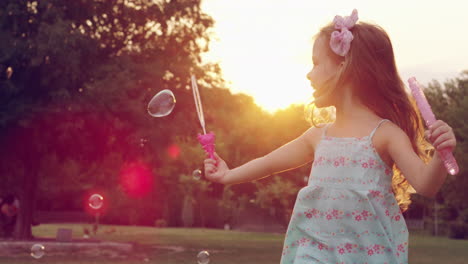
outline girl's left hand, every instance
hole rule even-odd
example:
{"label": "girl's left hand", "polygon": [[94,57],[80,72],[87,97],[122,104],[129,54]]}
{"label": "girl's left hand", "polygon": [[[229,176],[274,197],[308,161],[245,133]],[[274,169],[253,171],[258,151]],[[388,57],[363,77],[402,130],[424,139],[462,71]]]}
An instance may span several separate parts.
{"label": "girl's left hand", "polygon": [[432,143],[436,150],[439,150],[447,148],[451,151],[455,150],[456,143],[456,139],[452,129],[448,124],[441,120],[437,120],[437,121],[433,123],[425,133],[426,138]]}

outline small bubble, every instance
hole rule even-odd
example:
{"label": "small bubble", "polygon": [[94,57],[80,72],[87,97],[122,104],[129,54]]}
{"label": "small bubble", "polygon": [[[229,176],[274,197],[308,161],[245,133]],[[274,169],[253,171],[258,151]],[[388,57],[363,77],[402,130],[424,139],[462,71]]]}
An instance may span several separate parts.
{"label": "small bubble", "polygon": [[148,141],[148,140],[144,138],[140,138],[140,146],[142,147],[146,146],[145,145]]}
{"label": "small bubble", "polygon": [[91,208],[96,210],[101,208],[102,207],[104,198],[99,194],[92,194],[89,199],[89,203],[88,203]]}
{"label": "small bubble", "polygon": [[31,253],[30,253],[33,258],[38,259],[42,258],[44,256],[45,252],[45,247],[43,245],[39,244],[34,244],[31,248]]}
{"label": "small bubble", "polygon": [[210,256],[208,252],[206,251],[202,251],[200,252],[199,252],[197,256],[197,260],[198,264],[208,264],[210,261],[209,256]]}
{"label": "small bubble", "polygon": [[83,92],[83,88],[79,88],[78,90],[81,94]]}
{"label": "small bubble", "polygon": [[13,71],[12,67],[8,67],[6,70],[6,75],[7,79],[10,79],[13,73]]}
{"label": "small bubble", "polygon": [[194,179],[199,180],[201,179],[202,173],[200,169],[197,169],[193,171],[192,175]]}

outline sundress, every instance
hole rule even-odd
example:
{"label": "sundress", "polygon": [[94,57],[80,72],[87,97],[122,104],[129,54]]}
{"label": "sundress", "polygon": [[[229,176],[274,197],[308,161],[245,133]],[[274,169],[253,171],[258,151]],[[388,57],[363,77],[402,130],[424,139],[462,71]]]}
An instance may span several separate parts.
{"label": "sundress", "polygon": [[313,263],[354,264],[374,263],[385,264],[406,264],[408,260],[408,229],[392,190],[391,182],[392,178],[392,171],[381,158],[372,143],[372,137],[377,129],[385,120],[381,120],[369,135],[361,138],[343,138],[326,136],[326,126],[315,151],[315,156],[307,186],[301,189],[298,194],[286,234],[281,259],[281,264],[309,264]]}

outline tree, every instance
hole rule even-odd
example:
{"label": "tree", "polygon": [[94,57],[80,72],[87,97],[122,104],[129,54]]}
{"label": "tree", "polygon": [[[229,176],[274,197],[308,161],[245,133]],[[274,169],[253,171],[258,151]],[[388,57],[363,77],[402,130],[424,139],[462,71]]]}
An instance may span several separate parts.
{"label": "tree", "polygon": [[468,71],[464,71],[459,77],[445,82],[443,87],[439,82],[435,81],[429,84],[425,92],[429,102],[430,103],[437,118],[445,121],[452,127],[457,139],[457,146],[455,150],[455,157],[460,168],[459,174],[455,176],[449,175],[437,198],[442,201],[449,209],[455,209],[461,218],[462,213],[468,206],[468,193],[465,191],[468,187],[468,124],[466,118],[466,114],[468,111]]}
{"label": "tree", "polygon": [[[68,159],[78,160],[83,168],[104,159],[111,148],[117,148],[126,159],[129,155],[141,154],[141,150],[134,147],[134,139],[140,139],[143,132],[131,128],[138,124],[148,129],[147,120],[141,117],[141,109],[135,106],[150,97],[154,90],[145,88],[151,85],[159,89],[168,87],[183,90],[189,82],[189,73],[193,72],[210,85],[216,74],[216,65],[201,65],[200,53],[207,50],[208,39],[207,30],[214,21],[200,10],[200,1],[163,1],[159,2],[131,0],[105,1],[93,0],[71,1],[60,0],[26,1],[5,0],[0,3],[0,34],[1,39],[0,60],[0,72],[7,72],[0,81],[0,134],[3,140],[10,147],[2,149],[2,174],[10,175],[8,182],[18,187],[21,205],[16,238],[23,239],[31,237],[30,225],[34,207],[35,188],[38,184],[42,158],[49,161],[53,155],[60,157],[59,162],[64,162]],[[96,115],[98,122],[110,125],[110,129],[90,126]],[[114,141],[100,140],[110,136],[117,138],[118,144]],[[163,148],[164,144],[154,144],[157,149]],[[96,147],[91,144],[96,142],[101,148]]]}

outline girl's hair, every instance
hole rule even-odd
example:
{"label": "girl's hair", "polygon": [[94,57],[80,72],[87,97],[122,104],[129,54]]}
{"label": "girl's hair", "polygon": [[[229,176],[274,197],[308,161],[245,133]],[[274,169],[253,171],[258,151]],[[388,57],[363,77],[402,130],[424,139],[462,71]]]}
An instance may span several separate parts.
{"label": "girl's hair", "polygon": [[[379,26],[367,23],[359,22],[350,30],[354,38],[351,43],[351,48],[344,58],[334,53],[328,45],[332,32],[336,30],[333,23],[322,28],[316,37],[323,38],[328,47],[328,55],[334,60],[344,63],[341,73],[334,82],[334,87],[341,87],[344,83],[351,84],[353,94],[359,98],[361,102],[379,116],[390,120],[401,128],[408,136],[411,141],[414,151],[427,163],[429,156],[430,144],[424,139],[424,129],[422,121],[414,102],[405,91],[405,87],[397,71],[392,45],[387,33]],[[410,194],[415,192],[400,170],[394,164],[392,183],[393,191],[402,211],[406,211],[411,202]]]}

